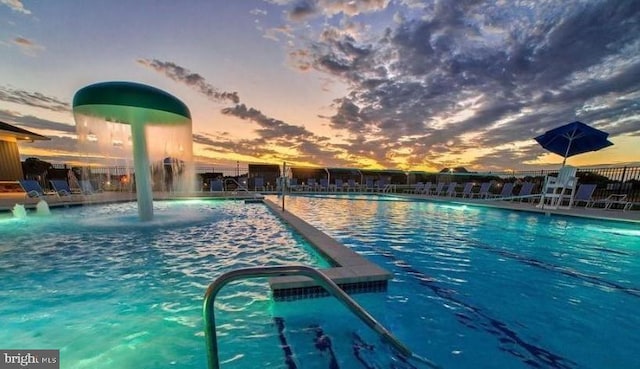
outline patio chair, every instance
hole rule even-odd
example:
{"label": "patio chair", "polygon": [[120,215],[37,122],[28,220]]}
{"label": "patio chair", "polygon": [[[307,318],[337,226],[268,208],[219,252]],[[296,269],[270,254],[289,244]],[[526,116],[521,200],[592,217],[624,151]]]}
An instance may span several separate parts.
{"label": "patio chair", "polygon": [[354,191],[354,192],[358,191],[358,187],[354,179],[348,179],[347,184],[347,191]]}
{"label": "patio chair", "polygon": [[532,197],[536,197],[540,195],[532,195],[532,191],[534,187],[534,183],[530,182],[524,182],[521,187],[518,193],[514,199],[515,201],[516,199],[521,202],[524,200],[525,201],[529,201]]}
{"label": "patio chair", "polygon": [[214,179],[210,181],[210,191],[213,192],[219,192],[224,191],[223,181],[220,179]]}
{"label": "patio chair", "polygon": [[576,192],[576,194],[572,202],[577,205],[580,203],[585,203],[585,208],[593,206],[595,202],[592,197],[595,190],[597,186],[596,184],[580,184]]}
{"label": "patio chair", "polygon": [[[542,192],[541,200],[538,206],[542,208],[552,208],[556,209],[563,205],[565,200],[568,200],[568,208],[570,208],[573,202],[577,185],[577,178],[576,176],[577,168],[570,166],[564,166],[559,171],[557,176],[548,176],[546,179],[544,188]],[[547,206],[547,200],[549,203]]]}
{"label": "patio chair", "polygon": [[454,197],[456,196],[456,192],[457,182],[450,182],[444,194],[450,197]]}
{"label": "patio chair", "polygon": [[422,191],[421,194],[429,194],[433,187],[433,186],[432,182],[426,182]]}
{"label": "patio chair", "polygon": [[343,191],[343,188],[344,184],[342,179],[336,179],[335,178],[333,188],[334,186],[334,191]]}
{"label": "patio chair", "polygon": [[54,179],[49,181],[51,185],[58,197],[70,196],[73,194],[71,189],[67,181],[65,180],[58,179]]}
{"label": "patio chair", "polygon": [[21,179],[19,182],[20,185],[28,197],[34,198],[38,198],[47,196],[53,194],[45,191],[37,180],[29,180],[31,179],[25,180]]}
{"label": "patio chair", "polygon": [[444,182],[438,182],[435,187],[433,191],[426,194],[433,195],[439,196],[444,190],[445,184]]}
{"label": "patio chair", "polygon": [[493,198],[498,199],[506,198],[510,198],[514,195],[513,194],[514,183],[508,182],[503,184],[500,194],[492,196]]}
{"label": "patio chair", "polygon": [[480,187],[479,191],[476,193],[471,193],[471,198],[473,198],[477,196],[479,198],[486,198],[490,196],[491,194],[490,195],[491,182],[483,182]]}
{"label": "patio chair", "polygon": [[409,188],[404,190],[405,193],[411,193],[415,194],[424,192],[424,188],[425,184],[422,182],[418,182]]}
{"label": "patio chair", "polygon": [[319,181],[318,190],[322,192],[328,192],[329,188],[329,180],[326,178],[321,178]]}
{"label": "patio chair", "polygon": [[456,192],[454,196],[456,196],[459,194],[460,194],[462,198],[468,197],[471,198],[473,187],[476,185],[472,182],[467,182],[464,187],[461,193]]}
{"label": "patio chair", "polygon": [[256,192],[260,190],[264,191],[265,190],[264,179],[263,177],[255,177],[254,180],[254,191],[256,191]]}

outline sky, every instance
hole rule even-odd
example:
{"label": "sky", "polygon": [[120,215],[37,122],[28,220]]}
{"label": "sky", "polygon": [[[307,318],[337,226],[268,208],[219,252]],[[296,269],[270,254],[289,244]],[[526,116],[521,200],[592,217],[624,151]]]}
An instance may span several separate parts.
{"label": "sky", "polygon": [[178,1],[164,0],[54,1],[0,0],[0,120],[48,136],[52,140],[18,144],[23,158],[35,156],[47,161],[73,163],[79,160],[72,104],[74,94],[85,86],[104,81],[132,81],[160,88],[186,103],[192,115],[194,157],[198,164],[217,166],[244,163],[266,163],[304,166],[378,168],[432,171],[459,166],[478,171],[556,168],[563,158],[545,150],[532,138],[558,126],[578,120],[609,133],[614,146],[570,158],[566,163],[578,166],[621,165],[640,161],[640,3],[636,0],[512,0],[360,0],[200,0]]}

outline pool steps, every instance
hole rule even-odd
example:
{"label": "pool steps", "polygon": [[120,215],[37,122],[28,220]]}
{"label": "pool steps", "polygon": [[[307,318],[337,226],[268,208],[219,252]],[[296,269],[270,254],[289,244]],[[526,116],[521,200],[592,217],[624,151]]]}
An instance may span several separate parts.
{"label": "pool steps", "polygon": [[207,347],[208,365],[209,369],[219,369],[218,347],[214,306],[216,297],[219,291],[229,283],[243,279],[260,278],[276,276],[302,275],[312,279],[340,302],[371,329],[376,332],[383,341],[391,345],[398,354],[406,358],[413,358],[426,364],[431,368],[440,368],[436,364],[427,359],[414,354],[411,350],[394,336],[352,298],[321,271],[308,266],[300,265],[288,265],[284,266],[256,267],[232,270],[223,274],[210,284],[205,293],[203,305],[203,315],[205,322],[205,339]]}

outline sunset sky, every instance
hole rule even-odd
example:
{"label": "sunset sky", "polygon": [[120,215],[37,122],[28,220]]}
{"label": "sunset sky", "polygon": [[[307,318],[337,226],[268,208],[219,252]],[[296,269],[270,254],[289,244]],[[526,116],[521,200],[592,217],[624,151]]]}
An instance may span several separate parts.
{"label": "sunset sky", "polygon": [[163,89],[183,101],[192,112],[194,153],[197,163],[221,166],[241,163],[262,163],[416,170],[437,170],[460,165],[473,170],[555,168],[563,161],[560,156],[546,152],[532,138],[556,126],[578,120],[610,133],[614,146],[568,159],[575,166],[640,162],[640,2],[636,0],[574,1],[357,0],[200,0],[178,1],[165,0],[55,1],[0,0],[0,120],[51,137],[51,141],[20,143],[21,154],[55,162],[77,162],[75,127],[71,103],[76,90],[103,81],[134,81]]}

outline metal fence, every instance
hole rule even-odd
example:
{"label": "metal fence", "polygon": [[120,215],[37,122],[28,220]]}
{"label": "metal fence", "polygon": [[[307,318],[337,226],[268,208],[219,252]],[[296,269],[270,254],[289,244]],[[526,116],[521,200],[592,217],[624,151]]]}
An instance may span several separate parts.
{"label": "metal fence", "polygon": [[[474,182],[479,183],[491,181],[497,184],[514,183],[517,191],[518,185],[524,182],[534,182],[534,193],[541,192],[546,176],[558,174],[558,170],[504,171],[484,172],[432,172],[416,171],[348,169],[344,168],[316,168],[319,176],[325,176],[315,180],[326,179],[332,184],[338,178],[346,180],[346,176],[352,176],[357,172],[356,179],[362,183],[369,179],[377,180],[396,185],[400,188],[410,186],[418,182],[449,183],[454,181],[459,183]],[[604,167],[577,168],[578,183],[588,183],[597,185],[594,195],[594,199],[603,199],[612,194],[626,195],[628,201],[640,203],[640,166]],[[203,182],[199,189],[208,190],[208,183],[210,178],[234,179],[227,182],[229,186],[228,190],[234,190],[234,183],[246,184],[251,188],[252,179],[260,174],[250,173],[250,163],[239,163],[234,166],[195,166],[195,172]],[[91,178],[98,178],[104,183],[111,183],[115,190],[131,190],[131,184],[130,179],[134,168],[124,167],[91,167]],[[312,169],[314,168],[292,167],[296,169]],[[67,166],[54,166],[61,169]],[[79,168],[74,168],[75,173]]]}

